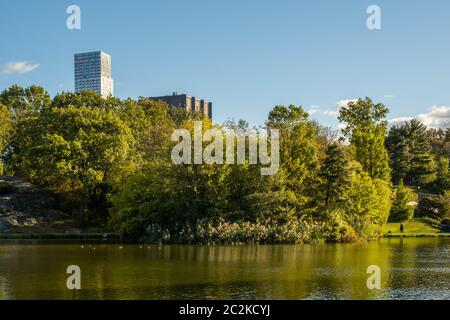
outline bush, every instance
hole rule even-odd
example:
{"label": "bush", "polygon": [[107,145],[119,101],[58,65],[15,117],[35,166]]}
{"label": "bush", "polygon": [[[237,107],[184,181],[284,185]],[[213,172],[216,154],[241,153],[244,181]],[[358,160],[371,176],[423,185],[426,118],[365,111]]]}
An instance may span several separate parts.
{"label": "bush", "polygon": [[441,227],[441,221],[439,220],[428,217],[425,217],[420,220],[432,227],[438,229]]}
{"label": "bush", "polygon": [[413,218],[414,214],[414,206],[410,204],[413,198],[409,190],[403,186],[403,180],[401,179],[395,193],[395,196],[390,213],[389,220],[392,222],[400,222],[409,220]]}
{"label": "bush", "polygon": [[326,241],[329,242],[353,242],[360,241],[361,238],[350,224],[344,220],[343,216],[343,212],[340,210],[333,210],[330,212],[326,212],[325,216],[326,216],[324,223],[325,227]]}
{"label": "bush", "polygon": [[440,221],[446,218],[450,217],[450,195],[447,191],[444,195],[440,196],[427,197],[423,197],[419,202],[417,213],[419,217],[429,218]]}
{"label": "bush", "polygon": [[[302,219],[294,218],[283,224],[280,224],[270,220],[264,222],[260,221],[252,222],[245,221],[237,222],[230,222],[220,219],[214,222],[207,219],[200,220],[192,225],[188,224],[180,225],[175,230],[168,230],[156,224],[147,225],[146,236],[140,240],[150,243],[162,243],[173,244],[184,243],[207,244],[266,244],[270,243],[285,244],[291,244],[321,241],[324,237],[324,228],[323,224]],[[130,239],[133,239],[132,234]]]}
{"label": "bush", "polygon": [[444,219],[443,219],[440,224],[440,229],[444,232],[450,232],[450,219],[448,218]]}
{"label": "bush", "polygon": [[375,179],[372,180],[366,172],[362,171],[353,173],[347,201],[344,208],[344,218],[362,239],[370,240],[377,239],[381,233],[381,227],[387,222],[390,210],[390,203],[391,193],[389,185],[386,181]]}

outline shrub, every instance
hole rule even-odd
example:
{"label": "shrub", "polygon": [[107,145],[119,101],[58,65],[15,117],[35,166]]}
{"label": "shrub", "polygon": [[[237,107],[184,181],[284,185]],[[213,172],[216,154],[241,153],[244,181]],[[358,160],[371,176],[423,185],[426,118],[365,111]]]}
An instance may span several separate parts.
{"label": "shrub", "polygon": [[440,224],[440,227],[443,232],[450,232],[450,219],[448,218],[444,219],[443,219]]}
{"label": "shrub", "polygon": [[389,185],[386,181],[375,179],[372,180],[366,172],[362,171],[360,172],[353,172],[352,177],[351,184],[348,195],[348,200],[344,208],[345,214],[344,218],[357,233],[361,238],[369,240],[375,239],[379,237],[381,233],[381,227],[387,222],[390,210],[390,203],[391,193]]}
{"label": "shrub", "polygon": [[344,220],[343,216],[343,212],[340,210],[333,210],[325,213],[325,226],[326,242],[355,242],[361,240],[361,238],[350,224]]}
{"label": "shrub", "polygon": [[403,185],[403,179],[401,179],[399,183],[398,187],[395,193],[395,197],[391,208],[389,220],[393,222],[400,222],[409,220],[413,218],[414,214],[414,206],[410,204],[412,197],[407,189]]}
{"label": "shrub", "polygon": [[434,219],[440,221],[446,218],[450,217],[450,195],[447,191],[443,196],[437,196],[423,197],[419,202],[417,213],[421,217]]}
{"label": "shrub", "polygon": [[321,241],[324,237],[324,228],[323,224],[302,219],[291,218],[285,224],[280,224],[270,220],[264,221],[248,222],[250,221],[230,222],[221,219],[214,221],[207,219],[200,220],[193,224],[178,225],[175,230],[168,230],[156,224],[147,225],[146,233],[146,237],[140,240],[150,243],[168,243],[172,244],[183,243],[208,244],[265,244],[270,243],[287,244],[291,244]]}
{"label": "shrub", "polygon": [[420,220],[434,228],[439,229],[441,225],[441,221],[439,220],[428,217],[425,217]]}

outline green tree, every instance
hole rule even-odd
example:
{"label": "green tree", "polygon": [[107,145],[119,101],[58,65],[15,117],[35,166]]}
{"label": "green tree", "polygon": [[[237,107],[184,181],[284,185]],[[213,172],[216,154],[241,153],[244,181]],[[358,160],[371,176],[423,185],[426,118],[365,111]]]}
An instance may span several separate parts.
{"label": "green tree", "polygon": [[0,156],[5,150],[5,149],[9,142],[12,132],[12,127],[11,114],[9,110],[10,109],[5,106],[0,104]]}
{"label": "green tree", "polygon": [[436,165],[434,160],[431,146],[427,134],[426,128],[422,123],[414,119],[405,124],[391,128],[387,139],[386,140],[386,145],[389,151],[393,171],[394,183],[403,178],[406,183],[410,185],[425,185],[433,182],[436,178]]}
{"label": "green tree", "polygon": [[437,195],[429,196],[431,195],[421,197],[418,206],[418,215],[421,217],[425,217],[431,220],[435,220],[437,226],[442,220],[450,218],[450,191],[446,191],[441,195]]}
{"label": "green tree", "polygon": [[390,162],[392,170],[392,179],[394,183],[399,183],[400,180],[405,178],[409,174],[410,170],[411,158],[410,147],[407,138],[404,136],[402,136],[397,128],[394,127],[390,129],[389,134],[386,140],[386,146],[389,152],[390,156]]}
{"label": "green tree", "polygon": [[372,179],[380,179],[386,181],[390,181],[390,174],[389,157],[386,149],[384,145],[384,129],[372,127],[374,128],[366,130],[364,129],[355,129],[352,134],[351,143],[355,152],[356,160],[361,163],[364,169]]}
{"label": "green tree", "polygon": [[18,132],[17,148],[13,159],[18,165],[20,172],[25,175],[33,182],[45,185],[58,192],[75,192],[78,196],[80,226],[85,220],[84,212],[91,199],[101,199],[104,203],[113,170],[127,160],[134,140],[128,127],[113,113],[84,107],[68,107],[63,109],[54,109],[43,112],[38,116],[29,118],[21,123]]}
{"label": "green tree", "polygon": [[270,179],[273,183],[273,189],[278,191],[277,199],[285,199],[280,202],[278,208],[283,212],[300,215],[305,214],[315,209],[312,206],[317,194],[318,182],[317,176],[319,167],[319,163],[317,154],[318,146],[317,142],[318,134],[318,129],[317,125],[308,119],[309,115],[302,108],[292,105],[288,107],[278,105],[269,114],[266,124],[268,128],[278,129],[280,134],[280,169],[276,175]]}
{"label": "green tree", "polygon": [[345,200],[347,190],[348,190],[350,179],[349,172],[347,167],[348,165],[346,157],[343,151],[339,145],[334,143],[327,146],[326,154],[319,173],[319,177],[322,178],[322,183],[321,192],[323,193],[324,205],[327,206],[333,206]]}
{"label": "green tree", "polygon": [[33,85],[27,88],[23,88],[17,85],[13,85],[13,86],[5,90],[0,93],[0,104],[7,106],[10,110],[15,121],[17,121],[27,115],[35,114],[49,107],[51,102],[50,96],[44,88]]}
{"label": "green tree", "polygon": [[434,190],[435,188],[436,192],[441,193],[445,192],[446,190],[450,188],[450,183],[449,162],[449,158],[443,156],[439,158],[437,165],[437,178],[434,185]]}
{"label": "green tree", "polygon": [[[139,150],[143,153],[144,157],[147,161],[164,158],[169,159],[171,147],[170,137],[176,125],[170,117],[169,106],[163,102],[144,98],[140,98],[137,102],[137,107],[143,111],[143,115],[139,119],[135,118],[131,121],[130,125],[138,142]],[[132,109],[125,106],[125,112],[130,120],[130,111]]]}
{"label": "green tree", "polygon": [[[230,165],[209,165],[205,164],[197,165],[188,164],[184,165],[176,165],[168,161],[151,161],[144,171],[135,174],[129,177],[123,187],[113,198],[114,208],[111,223],[112,228],[126,238],[144,238],[148,226],[157,225],[172,234],[179,234],[184,227],[195,228],[196,223],[204,218],[213,221],[232,217],[237,220],[236,211],[241,211],[231,204],[229,191],[230,181]],[[193,120],[188,120],[183,127],[191,131],[191,136],[193,129]],[[204,119],[203,126],[204,130],[211,127],[210,120]],[[245,192],[245,187],[240,191]]]}
{"label": "green tree", "polygon": [[400,179],[400,181],[396,191],[394,201],[393,201],[389,220],[396,222],[400,222],[409,220],[413,218],[414,212],[414,206],[410,205],[411,198],[410,194],[403,184],[403,179]]}
{"label": "green tree", "polygon": [[381,228],[387,221],[390,209],[390,190],[388,182],[378,179],[372,180],[366,171],[356,169],[352,174],[351,183],[345,208],[345,219],[363,239],[376,239],[380,234]]}
{"label": "green tree", "polygon": [[382,104],[374,104],[371,99],[367,98],[365,100],[359,99],[355,102],[350,102],[345,106],[340,109],[338,118],[341,122],[346,123],[346,127],[342,130],[343,136],[349,138],[350,142],[354,148],[356,160],[362,164],[364,170],[368,173],[371,178],[376,178],[387,181],[390,179],[389,157],[386,149],[384,145],[387,123],[385,119],[389,110]]}
{"label": "green tree", "polygon": [[101,94],[95,91],[91,90],[82,90],[78,92],[63,92],[56,95],[53,99],[50,106],[52,108],[65,108],[70,106],[81,107],[86,107],[100,109],[104,111],[114,111],[118,109],[122,106],[122,102],[119,98],[113,97],[103,98]]}
{"label": "green tree", "polygon": [[359,99],[356,101],[351,101],[345,106],[340,109],[338,119],[342,122],[346,122],[346,127],[342,131],[346,137],[351,137],[354,130],[358,129],[363,130],[370,130],[374,127],[379,128],[386,128],[387,124],[386,117],[390,110],[382,104],[374,104],[370,98],[366,97],[365,100]]}
{"label": "green tree", "polygon": [[0,104],[0,175],[4,174],[3,160],[2,162],[3,155],[6,149],[10,142],[10,139],[13,133],[13,127],[11,118],[11,114],[9,110],[6,106]]}

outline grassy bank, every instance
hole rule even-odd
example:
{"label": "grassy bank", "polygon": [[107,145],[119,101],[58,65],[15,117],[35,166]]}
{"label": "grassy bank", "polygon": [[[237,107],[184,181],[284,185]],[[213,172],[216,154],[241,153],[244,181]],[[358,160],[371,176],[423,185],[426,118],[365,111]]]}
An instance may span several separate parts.
{"label": "grassy bank", "polygon": [[387,238],[411,238],[430,237],[450,237],[450,233],[389,233],[391,234],[386,234],[382,237]]}
{"label": "grassy bank", "polygon": [[410,221],[404,222],[404,233],[400,233],[400,223],[389,223],[382,227],[382,232],[384,237],[450,237],[450,233],[443,233],[438,229],[431,226],[420,219],[415,219]]}

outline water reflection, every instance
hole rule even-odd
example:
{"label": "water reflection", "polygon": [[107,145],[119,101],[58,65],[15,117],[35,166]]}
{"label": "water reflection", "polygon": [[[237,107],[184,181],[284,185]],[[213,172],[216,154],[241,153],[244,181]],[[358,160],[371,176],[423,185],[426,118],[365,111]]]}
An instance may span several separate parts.
{"label": "water reflection", "polygon": [[[384,239],[376,243],[356,244],[277,246],[141,246],[97,245],[89,244],[82,246],[78,244],[66,245],[0,245],[0,299],[450,299],[450,239],[441,238],[423,238],[419,239]],[[66,287],[66,267],[74,264],[80,266],[82,271],[82,291],[69,291]],[[366,270],[369,265],[378,265],[382,272],[381,282],[382,290],[368,290],[366,286],[367,275]]]}

